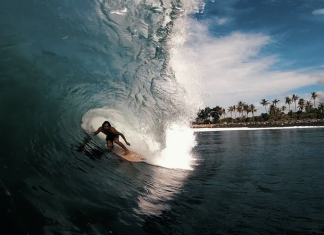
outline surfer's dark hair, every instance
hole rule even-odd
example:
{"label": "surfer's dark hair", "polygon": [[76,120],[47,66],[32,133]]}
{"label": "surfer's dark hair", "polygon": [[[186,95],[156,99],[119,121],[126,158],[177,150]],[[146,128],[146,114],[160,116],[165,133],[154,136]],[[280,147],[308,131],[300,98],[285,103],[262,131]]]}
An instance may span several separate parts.
{"label": "surfer's dark hair", "polygon": [[111,127],[111,124],[107,121],[106,121],[102,124],[102,128],[104,128],[104,125],[107,124],[108,124],[109,127]]}

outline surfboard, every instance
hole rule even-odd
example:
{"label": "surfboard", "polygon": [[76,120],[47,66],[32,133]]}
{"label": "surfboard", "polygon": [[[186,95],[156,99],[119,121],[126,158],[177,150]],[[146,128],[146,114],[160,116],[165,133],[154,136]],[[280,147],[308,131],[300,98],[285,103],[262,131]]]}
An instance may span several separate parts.
{"label": "surfboard", "polygon": [[119,156],[131,162],[142,162],[146,160],[143,156],[135,152],[128,149],[129,151],[130,152],[126,155],[124,155],[124,151],[125,152],[121,147],[116,144],[114,144],[114,149],[113,147],[112,152],[116,153]]}

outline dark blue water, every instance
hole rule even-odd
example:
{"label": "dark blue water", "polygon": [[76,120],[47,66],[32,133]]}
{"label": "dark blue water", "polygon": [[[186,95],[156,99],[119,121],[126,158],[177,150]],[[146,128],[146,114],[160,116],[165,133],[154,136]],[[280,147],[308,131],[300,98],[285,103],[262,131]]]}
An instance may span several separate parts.
{"label": "dark blue water", "polygon": [[[39,164],[26,162],[19,164],[7,157],[1,158],[1,211],[4,228],[11,230],[13,234],[27,234],[103,234],[324,234],[324,199],[323,146],[324,128],[310,129],[306,129],[206,132],[196,132],[197,144],[193,151],[197,159],[193,170],[180,170],[163,168],[144,163],[129,163],[107,153],[100,148],[85,142],[77,147],[77,151],[71,153],[69,158],[58,158],[50,164],[44,162]],[[24,168],[32,168],[34,173],[24,174]]]}
{"label": "dark blue water", "polygon": [[206,222],[206,232],[212,234],[320,234],[324,233],[324,222],[323,218],[324,208],[323,198],[324,186],[324,174],[322,170],[324,166],[323,144],[324,129],[292,129],[282,130],[234,131],[228,132],[205,132],[198,135],[199,144],[195,150],[201,154],[201,161],[196,170],[197,177],[192,184],[200,180],[201,184],[200,190],[196,185],[196,195],[203,206],[198,209],[201,215],[200,220]]}

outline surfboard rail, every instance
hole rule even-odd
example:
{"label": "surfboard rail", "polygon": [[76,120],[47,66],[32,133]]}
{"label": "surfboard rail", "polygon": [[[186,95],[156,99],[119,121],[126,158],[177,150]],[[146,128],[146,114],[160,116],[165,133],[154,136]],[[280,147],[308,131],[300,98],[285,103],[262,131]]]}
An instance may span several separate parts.
{"label": "surfboard rail", "polygon": [[119,156],[131,162],[142,162],[146,160],[143,156],[131,150],[128,151],[130,152],[126,155],[124,155],[125,150],[115,144],[113,150],[112,148],[112,152],[116,153]]}

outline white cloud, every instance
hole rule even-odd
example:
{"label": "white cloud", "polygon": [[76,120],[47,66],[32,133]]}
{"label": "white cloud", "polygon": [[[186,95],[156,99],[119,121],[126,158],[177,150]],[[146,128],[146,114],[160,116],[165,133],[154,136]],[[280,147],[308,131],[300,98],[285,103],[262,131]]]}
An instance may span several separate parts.
{"label": "white cloud", "polygon": [[[311,85],[319,84],[322,80],[319,78],[323,75],[315,75],[305,69],[296,71],[271,71],[270,68],[276,63],[281,62],[278,55],[260,57],[260,50],[265,46],[274,42],[269,36],[261,34],[247,34],[236,32],[224,37],[213,37],[208,34],[207,26],[197,22],[192,22],[191,40],[180,49],[180,54],[188,60],[198,68],[203,86],[203,95],[204,105],[212,107],[219,105],[227,109],[230,106],[236,104],[241,100],[247,103],[252,103],[256,105],[259,110],[263,111],[264,107],[260,106],[261,99],[270,97],[274,97],[283,101],[285,94],[288,91]],[[181,77],[189,79],[192,76],[191,71],[186,72],[183,68],[181,71]],[[180,74],[176,69],[176,76]]]}
{"label": "white cloud", "polygon": [[318,82],[317,81],[318,85],[323,86],[324,86],[324,74],[320,74],[318,75],[313,75],[315,76],[312,76],[316,78]]}
{"label": "white cloud", "polygon": [[229,21],[229,19],[228,18],[224,18],[216,17],[216,21],[218,25],[223,25]]}
{"label": "white cloud", "polygon": [[323,91],[319,91],[318,93],[319,97],[318,96],[317,102],[324,102],[324,92]]}
{"label": "white cloud", "polygon": [[313,11],[312,14],[315,15],[324,15],[324,8],[320,9],[318,9]]}

